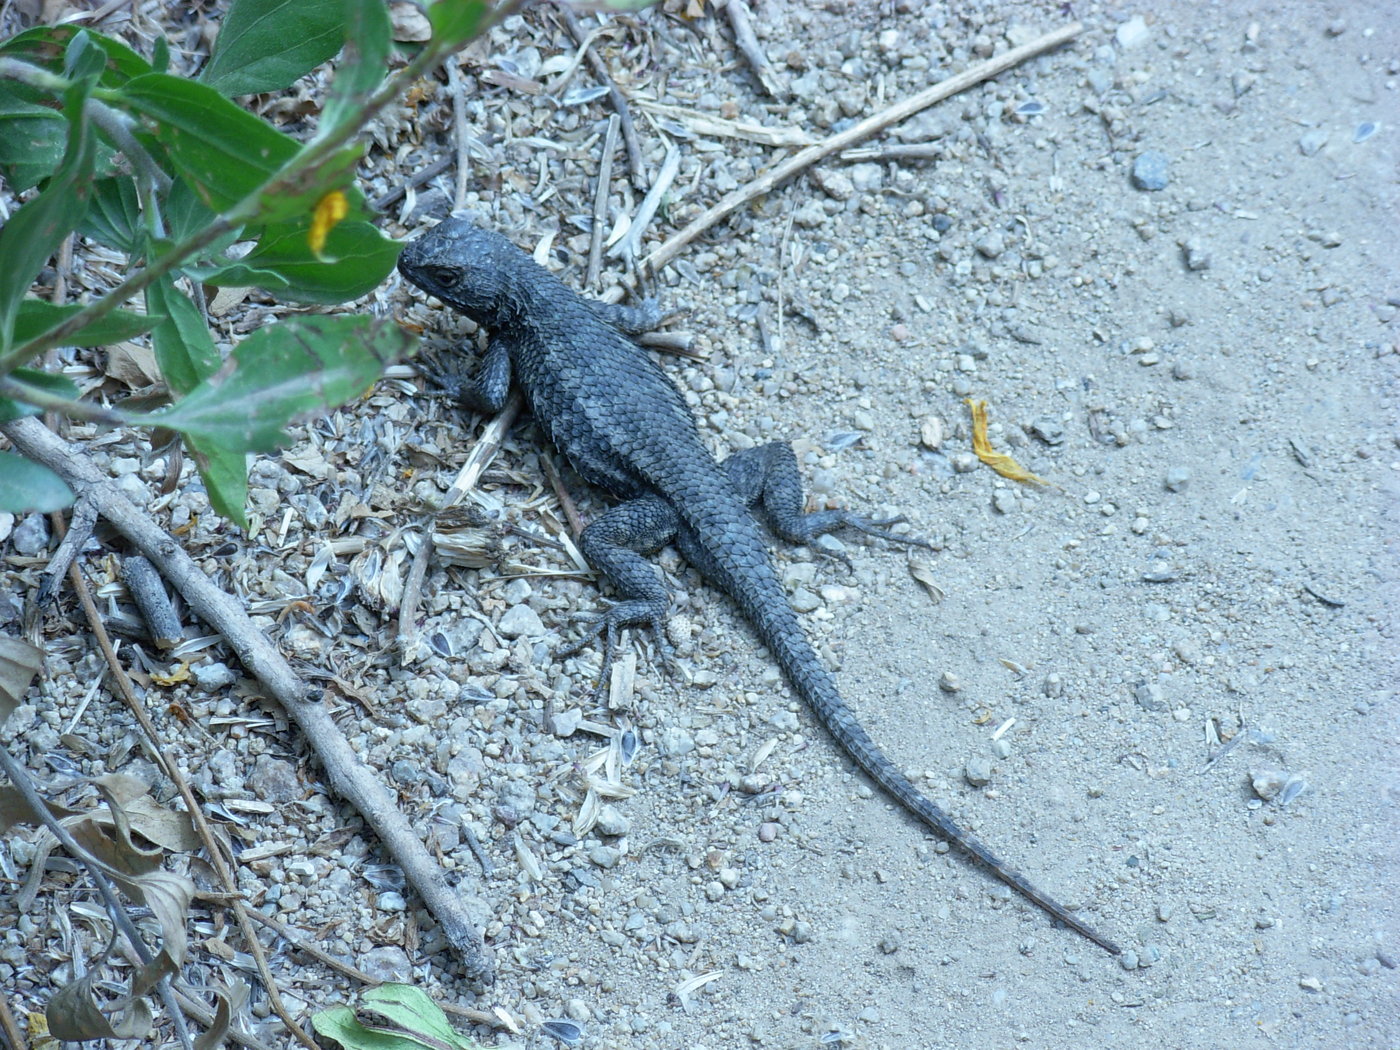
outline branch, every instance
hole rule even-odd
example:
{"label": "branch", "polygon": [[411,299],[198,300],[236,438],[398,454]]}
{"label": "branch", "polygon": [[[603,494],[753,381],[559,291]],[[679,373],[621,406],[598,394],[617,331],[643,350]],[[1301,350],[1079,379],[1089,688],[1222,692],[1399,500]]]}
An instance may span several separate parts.
{"label": "branch", "polygon": [[857,123],[851,127],[799,152],[764,175],[730,193],[708,209],[643,260],[644,268],[656,273],[701,233],[739,208],[833,153],[847,148],[874,135],[932,105],[992,77],[1028,59],[1071,40],[1082,32],[1082,25],[1076,22],[970,68]]}
{"label": "branch", "polygon": [[239,602],[215,586],[174,539],[156,525],[81,454],[33,419],[20,419],[0,427],[18,451],[61,475],[80,497],[91,496],[107,520],[143,554],[151,560],[197,614],[224,636],[249,672],[257,678],[270,698],[279,703],[303,732],[327,774],[332,791],[359,811],[425,902],[470,978],[489,980],[494,967],[481,933],[472,926],[459,894],[446,884],[442,872],[395,805],[394,798],[357,756],[312,687],[295,673],[280,652],[251,622]]}

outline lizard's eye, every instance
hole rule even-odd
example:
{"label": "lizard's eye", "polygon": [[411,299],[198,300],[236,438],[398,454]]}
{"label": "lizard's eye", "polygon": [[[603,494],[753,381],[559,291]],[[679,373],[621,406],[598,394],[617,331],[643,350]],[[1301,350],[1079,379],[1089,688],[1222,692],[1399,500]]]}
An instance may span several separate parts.
{"label": "lizard's eye", "polygon": [[456,282],[457,271],[451,267],[437,266],[427,266],[424,272],[432,281],[442,286],[449,286]]}

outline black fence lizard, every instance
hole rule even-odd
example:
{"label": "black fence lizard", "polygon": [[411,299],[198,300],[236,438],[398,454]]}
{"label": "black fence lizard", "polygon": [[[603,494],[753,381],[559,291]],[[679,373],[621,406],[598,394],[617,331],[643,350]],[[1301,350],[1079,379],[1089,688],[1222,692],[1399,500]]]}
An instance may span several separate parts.
{"label": "black fence lizard", "polygon": [[740,451],[720,463],[706,450],[682,393],[645,351],[628,338],[653,326],[657,311],[608,305],[581,297],[503,237],[461,219],[448,219],[407,245],[397,266],[404,277],[485,327],[491,335],[479,370],[461,394],[468,408],[492,413],[504,406],[512,380],[521,388],[536,421],[584,479],[624,501],[597,517],[583,532],[579,543],[590,564],[608,578],[623,599],[606,610],[589,639],[603,635],[603,681],[614,652],[619,627],[645,624],[660,639],[670,597],[656,570],[643,556],[673,541],[690,564],[733,598],[821,723],[865,772],[938,835],[957,845],[1046,912],[1112,953],[1121,950],[1009,867],[917,790],[864,731],[817,657],[776,574],[753,510],[760,510],[778,537],[799,544],[842,526],[903,543],[910,540],[883,530],[891,521],[872,521],[839,509],[805,513],[796,457],[788,444],[772,443]]}

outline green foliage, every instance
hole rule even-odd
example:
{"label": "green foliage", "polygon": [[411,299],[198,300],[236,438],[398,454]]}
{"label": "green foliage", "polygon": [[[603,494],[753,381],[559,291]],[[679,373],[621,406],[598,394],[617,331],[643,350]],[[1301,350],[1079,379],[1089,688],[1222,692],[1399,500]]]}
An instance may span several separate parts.
{"label": "green foliage", "polygon": [[[288,422],[327,410],[365,391],[386,364],[407,349],[407,334],[362,314],[289,316],[242,340],[222,362],[207,320],[183,284],[254,285],[285,301],[330,307],[362,296],[384,280],[400,247],[379,233],[363,196],[352,183],[363,148],[353,142],[360,129],[408,85],[513,7],[492,8],[483,0],[440,0],[428,9],[437,33],[401,71],[385,79],[392,36],[385,0],[232,0],[211,58],[197,81],[169,74],[169,44],[158,39],[149,60],[116,39],[73,26],[37,27],[0,43],[0,173],[14,189],[41,188],[0,228],[0,423],[45,409],[108,423],[159,426],[181,432],[200,469],[214,507],[246,527],[246,456],[276,447]],[[103,408],[82,400],[71,382],[33,367],[44,350],[61,345],[97,346],[147,333],[174,405],[148,414]],[[28,297],[32,285],[64,239],[74,231],[128,256],[128,278],[108,295],[86,305],[53,305]],[[233,103],[232,95],[283,89],[339,52],[341,56],[316,136],[303,144]],[[72,495],[47,469],[12,454],[0,456],[0,511],[62,506]],[[145,316],[121,308],[144,295]],[[236,259],[226,253],[237,241],[254,244]]]}
{"label": "green foliage", "polygon": [[347,1050],[475,1050],[480,1045],[455,1031],[441,1009],[426,993],[410,985],[388,983],[360,992],[358,1007],[338,1006],[313,1015],[312,1024],[317,1034],[333,1040]]}
{"label": "green foliage", "polygon": [[340,51],[343,42],[350,38],[343,0],[264,0],[234,4],[225,18],[212,57],[200,76],[200,80],[228,97],[283,89]]}

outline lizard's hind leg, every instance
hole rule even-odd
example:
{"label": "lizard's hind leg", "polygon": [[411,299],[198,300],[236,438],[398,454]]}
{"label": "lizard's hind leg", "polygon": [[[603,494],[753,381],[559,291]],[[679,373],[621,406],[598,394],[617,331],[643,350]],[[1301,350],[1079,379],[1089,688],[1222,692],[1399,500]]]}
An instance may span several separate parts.
{"label": "lizard's hind leg", "polygon": [[678,522],[674,510],[663,499],[645,496],[612,507],[593,520],[580,535],[580,547],[591,566],[609,580],[622,599],[605,610],[580,640],[557,653],[560,657],[574,655],[600,635],[604,638],[599,690],[605,687],[615,653],[619,628],[641,624],[649,628],[661,657],[669,663],[672,654],[664,636],[664,622],[670,606],[670,595],[655,565],[641,556],[661,548],[675,536]]}
{"label": "lizard's hind leg", "polygon": [[796,458],[791,446],[783,442],[773,442],[737,452],[725,459],[722,464],[736,490],[750,507],[760,507],[772,530],[782,539],[795,544],[809,544],[819,536],[842,527],[849,527],[871,536],[906,545],[928,546],[927,541],[889,531],[884,527],[906,521],[902,516],[885,519],[870,519],[845,510],[833,509],[809,512],[804,511],[804,495]]}

